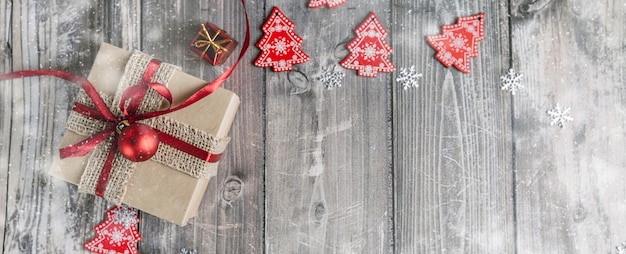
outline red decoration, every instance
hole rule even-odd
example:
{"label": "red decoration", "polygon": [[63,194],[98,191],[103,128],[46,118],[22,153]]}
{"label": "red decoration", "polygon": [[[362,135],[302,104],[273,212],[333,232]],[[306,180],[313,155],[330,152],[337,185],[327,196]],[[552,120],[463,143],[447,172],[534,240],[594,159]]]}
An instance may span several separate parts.
{"label": "red decoration", "polygon": [[310,57],[301,50],[300,47],[304,40],[294,32],[295,25],[278,7],[274,7],[271,13],[262,28],[264,34],[256,46],[262,50],[261,54],[254,63],[257,67],[268,67],[272,66],[274,72],[291,71],[293,64],[300,64],[308,61]]}
{"label": "red decoration", "polygon": [[311,0],[309,3],[308,7],[311,8],[318,8],[324,6],[324,5],[328,5],[329,8],[332,8],[343,4],[347,1],[345,0]]}
{"label": "red decoration", "polygon": [[234,50],[239,43],[233,39],[223,30],[222,30],[210,22],[201,23],[201,28],[192,42],[190,46],[190,49],[201,57],[209,62],[213,65],[218,65],[223,63]]}
{"label": "red decoration", "polygon": [[119,135],[118,142],[118,148],[121,154],[128,159],[134,162],[141,162],[150,159],[157,151],[159,143],[159,138],[157,132],[151,127],[147,125],[138,123],[132,124],[129,125],[127,121],[122,121],[118,126]]}
{"label": "red decoration", "polygon": [[438,52],[435,57],[446,67],[448,68],[452,65],[465,74],[470,72],[470,62],[469,58],[474,58],[478,56],[478,43],[484,39],[484,14],[481,13],[476,15],[467,17],[459,17],[456,24],[450,25],[444,25],[442,28],[442,33],[439,35],[427,37],[427,42]]}
{"label": "red decoration", "polygon": [[340,64],[347,69],[358,70],[358,75],[369,77],[376,77],[378,72],[393,72],[395,67],[388,58],[388,55],[392,53],[393,49],[385,40],[387,32],[381,24],[374,12],[371,12],[369,16],[355,30],[357,37],[346,45],[350,53],[346,58],[342,60]]}
{"label": "red decoration", "polygon": [[119,206],[115,206],[107,211],[105,215],[106,217],[105,221],[95,227],[96,234],[95,238],[85,243],[84,247],[91,252],[106,254],[135,254],[139,253],[136,247],[136,245],[142,238],[137,228],[137,224],[139,223],[139,218],[135,209],[129,207]]}

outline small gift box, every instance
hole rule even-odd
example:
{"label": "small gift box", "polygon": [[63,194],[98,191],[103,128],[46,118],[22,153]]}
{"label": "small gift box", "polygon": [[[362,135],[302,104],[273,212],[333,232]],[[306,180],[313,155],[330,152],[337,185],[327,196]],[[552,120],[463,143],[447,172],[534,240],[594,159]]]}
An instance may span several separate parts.
{"label": "small gift box", "polygon": [[223,64],[239,43],[233,39],[224,31],[220,29],[210,22],[207,22],[202,24],[200,30],[190,45],[191,50],[209,62],[214,65]]}
{"label": "small gift box", "polygon": [[[137,118],[137,124],[147,125],[158,134],[158,149],[150,159],[138,162],[129,159],[119,146],[122,134],[115,134],[121,127],[119,122],[104,121],[93,114],[95,108],[93,99],[81,90],[74,108],[68,118],[67,129],[60,146],[75,148],[76,144],[86,145],[82,141],[104,135],[100,142],[83,156],[63,158],[59,155],[54,156],[50,174],[78,186],[79,191],[97,195],[117,204],[125,204],[183,226],[191,218],[195,216],[211,176],[216,176],[217,162],[229,140],[228,133],[239,105],[238,95],[220,87],[215,92],[183,109],[155,117]],[[161,110],[170,106],[176,106],[208,83],[182,72],[178,67],[161,62],[138,51],[132,53],[108,44],[103,44],[97,55],[88,78],[110,110],[115,116],[139,115]],[[130,110],[133,100],[127,101],[129,88],[136,87],[138,83],[168,87],[171,97],[156,89],[147,89],[140,102],[134,110]]]}

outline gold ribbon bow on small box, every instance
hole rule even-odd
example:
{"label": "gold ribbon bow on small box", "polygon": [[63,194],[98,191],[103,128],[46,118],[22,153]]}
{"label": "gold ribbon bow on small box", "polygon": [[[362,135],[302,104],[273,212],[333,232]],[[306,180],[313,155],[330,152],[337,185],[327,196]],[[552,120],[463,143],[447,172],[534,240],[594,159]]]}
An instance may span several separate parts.
{"label": "gold ribbon bow on small box", "polygon": [[237,45],[237,42],[228,36],[226,32],[208,22],[204,24],[201,24],[202,28],[198,33],[191,45],[191,49],[201,57],[212,63],[213,65],[217,65],[223,63]]}

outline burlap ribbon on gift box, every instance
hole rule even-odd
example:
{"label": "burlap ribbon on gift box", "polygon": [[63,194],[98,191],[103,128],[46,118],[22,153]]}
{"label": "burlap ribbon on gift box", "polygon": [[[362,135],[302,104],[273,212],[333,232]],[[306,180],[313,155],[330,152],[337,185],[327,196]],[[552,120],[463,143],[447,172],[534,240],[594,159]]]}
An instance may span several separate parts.
{"label": "burlap ribbon on gift box", "polygon": [[[229,143],[230,138],[218,139],[210,134],[164,116],[137,121],[175,138],[215,155],[221,154]],[[150,159],[196,178],[209,176],[207,172],[209,165],[217,161],[206,161],[160,141],[157,153]],[[114,97],[105,94],[99,93],[111,112],[117,116],[123,115],[120,108],[112,105],[118,105],[122,97],[122,93],[129,87],[141,82],[152,57],[141,52],[135,51],[127,63]],[[126,190],[126,185],[135,168],[136,163],[125,158],[119,152],[116,152],[103,196],[106,199],[117,204],[122,203]],[[91,153],[79,183],[79,191],[97,195],[96,189],[101,180],[100,177],[115,137],[111,136],[96,147]],[[80,113],[73,110],[68,118],[67,129],[83,136],[91,136],[110,127],[108,124]],[[165,101],[161,95],[150,88],[146,93],[136,113],[141,114],[158,110]],[[167,85],[175,71],[180,68],[170,64],[161,63],[149,82]],[[96,107],[85,92],[81,91],[76,102],[91,108]]]}

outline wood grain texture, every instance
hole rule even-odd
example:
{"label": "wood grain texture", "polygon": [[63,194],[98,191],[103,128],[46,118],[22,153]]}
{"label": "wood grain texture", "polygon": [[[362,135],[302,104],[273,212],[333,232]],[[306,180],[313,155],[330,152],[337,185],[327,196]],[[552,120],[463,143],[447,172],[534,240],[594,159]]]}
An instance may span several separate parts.
{"label": "wood grain texture", "polygon": [[[625,7],[621,1],[607,1],[599,2],[554,0],[556,1],[515,1],[513,8],[512,50],[515,68],[525,75],[526,88],[514,98],[514,134],[517,182],[518,253],[613,253],[617,245],[623,242],[626,237],[624,169],[626,165],[624,132],[626,95],[623,88],[625,77],[624,64]],[[564,128],[550,125],[550,119],[546,112],[557,104],[570,108],[574,121],[566,123]]]}
{"label": "wood grain texture", "polygon": [[[216,182],[219,186],[217,194],[218,199],[213,209],[217,212],[217,253],[263,253],[265,213],[264,173],[265,175],[265,99],[264,70],[251,65],[256,56],[253,52],[254,46],[254,38],[261,37],[261,32],[255,24],[261,24],[265,15],[263,11],[264,1],[246,1],[251,32],[251,40],[248,52],[224,87],[240,95],[241,103],[231,130],[232,141],[220,163],[222,163]],[[240,1],[227,0],[220,4],[209,2],[207,8],[209,12],[210,21],[220,22],[219,26],[226,30],[243,45],[245,22]],[[238,55],[232,54],[225,66],[230,66]]]}
{"label": "wood grain texture", "polygon": [[316,78],[321,72],[321,68],[338,64],[348,53],[344,45],[354,37],[353,29],[363,21],[371,10],[376,10],[379,19],[389,29],[389,1],[349,1],[344,5],[332,10],[326,8],[308,9],[304,0],[295,4],[291,1],[266,1],[266,15],[274,5],[279,7],[296,25],[295,32],[304,38],[303,51],[311,55],[311,61],[294,67],[294,71],[286,73],[277,73],[267,70],[267,81],[266,202],[266,253],[383,253],[391,251],[392,234],[391,229],[390,132],[390,74],[380,73],[378,78],[357,77],[355,71],[342,70],[346,73],[341,89],[326,90]]}
{"label": "wood grain texture", "polygon": [[[8,163],[3,165],[2,170],[8,175],[3,209],[6,213],[3,250],[7,253],[73,253],[82,251],[82,246],[73,243],[86,241],[92,224],[102,219],[89,216],[100,212],[101,206],[91,198],[76,194],[76,187],[49,177],[47,171],[63,132],[68,109],[71,107],[73,91],[64,82],[48,78],[31,78],[2,83],[11,86],[11,104],[2,110],[3,115],[10,116],[10,126],[8,132],[3,131],[3,140],[8,141],[8,154],[3,154],[3,158],[8,158]],[[11,7],[11,39],[10,44],[13,70],[59,68],[78,73],[85,73],[93,57],[92,48],[94,44],[81,34],[85,31],[93,31],[90,8],[97,8],[87,3],[75,4],[74,1],[15,1]]]}
{"label": "wood grain texture", "polygon": [[[5,229],[6,217],[6,211],[5,207],[7,202],[7,192],[8,180],[7,182],[9,163],[10,140],[11,128],[11,119],[12,89],[8,82],[0,82],[0,205],[0,228]],[[4,1],[0,3],[0,17],[5,17],[0,19],[0,73],[8,73],[11,69],[11,49],[9,40],[11,32],[12,6],[10,2]],[[4,247],[4,232],[0,236],[0,244]]]}
{"label": "wood grain texture", "polygon": [[[393,39],[395,51],[395,62],[398,67],[409,67],[414,65],[419,72],[424,72],[419,87],[404,90],[398,82],[392,86],[394,98],[393,111],[395,198],[396,253],[515,253],[512,196],[511,132],[509,95],[499,89],[499,77],[508,67],[508,5],[494,2],[467,1],[460,4],[450,1],[429,2],[396,1],[397,11],[393,12]],[[485,12],[485,40],[479,43],[479,57],[471,60],[471,74],[464,74],[453,68],[447,69],[433,57],[436,53],[425,40],[425,36],[440,34],[442,25],[456,23],[456,17],[472,15]]]}
{"label": "wood grain texture", "polygon": [[[179,253],[182,248],[203,253],[613,253],[616,246],[626,240],[625,137],[626,109],[624,41],[626,33],[626,7],[622,1],[542,0],[486,1],[349,0],[336,8],[307,9],[308,0],[247,1],[252,37],[250,50],[225,87],[239,95],[242,102],[231,131],[232,140],[221,161],[219,174],[211,180],[197,217],[184,228],[142,213],[142,253]],[[212,67],[186,48],[202,22],[211,21],[243,43],[243,17],[239,1],[225,0],[179,1],[132,0],[128,1],[0,0],[0,72],[28,69],[60,69],[86,76],[102,41],[127,49],[138,49],[182,67],[184,71],[210,81],[234,62],[236,53],[222,66]],[[82,244],[94,236],[93,228],[112,204],[94,196],[77,193],[76,187],[47,175],[78,88],[53,78],[30,78],[0,82],[0,229],[2,253],[85,253]],[[389,33],[387,40],[395,50],[390,57],[397,68],[414,66],[423,74],[419,87],[405,90],[395,80],[399,73],[379,73],[377,78],[357,77],[356,72],[336,67],[346,73],[342,86],[328,91],[319,80],[323,67],[333,67],[348,54],[345,44],[355,37],[353,30],[373,10]],[[279,7],[296,23],[296,32],[305,39],[302,49],[312,57],[307,63],[295,66],[292,72],[279,73],[252,66],[260,51],[253,45],[263,36],[260,28],[273,5]],[[425,42],[425,36],[439,34],[443,25],[480,12],[486,13],[485,40],[479,43],[479,57],[472,59],[471,75],[444,68],[434,57],[435,51]],[[524,75],[524,88],[513,96],[500,89],[500,77],[511,67]],[[547,111],[557,103],[570,108],[574,120],[563,127],[551,126]]]}

